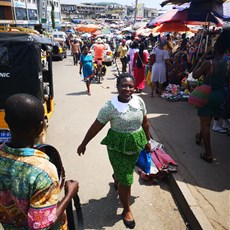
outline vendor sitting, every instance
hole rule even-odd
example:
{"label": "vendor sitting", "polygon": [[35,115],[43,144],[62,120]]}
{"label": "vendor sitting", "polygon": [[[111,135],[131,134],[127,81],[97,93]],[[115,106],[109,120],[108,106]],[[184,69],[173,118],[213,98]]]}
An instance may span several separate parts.
{"label": "vendor sitting", "polygon": [[183,78],[187,76],[186,71],[188,67],[188,64],[187,55],[184,51],[183,53],[178,53],[174,56],[173,67],[169,72],[168,75],[168,82],[171,84],[175,84],[180,85]]}

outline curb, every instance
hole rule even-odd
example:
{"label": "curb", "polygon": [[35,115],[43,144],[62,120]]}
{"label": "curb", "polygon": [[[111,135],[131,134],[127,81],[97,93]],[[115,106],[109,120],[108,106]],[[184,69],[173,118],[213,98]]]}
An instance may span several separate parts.
{"label": "curb", "polygon": [[[171,175],[168,180],[168,183],[171,190],[173,196],[181,212],[181,213],[185,220],[189,224],[188,229],[203,230],[214,230],[208,219],[202,210],[197,203],[189,189],[187,185],[184,181],[178,171],[176,174],[171,174]],[[150,123],[150,133],[153,134],[154,140],[160,142],[159,138]]]}
{"label": "curb", "polygon": [[189,224],[189,229],[202,230],[214,230],[212,226],[204,213],[197,203],[190,191],[187,185],[183,180],[178,172],[175,174],[171,175],[169,179],[168,180],[169,185],[173,195],[181,211],[181,212],[185,219]]}

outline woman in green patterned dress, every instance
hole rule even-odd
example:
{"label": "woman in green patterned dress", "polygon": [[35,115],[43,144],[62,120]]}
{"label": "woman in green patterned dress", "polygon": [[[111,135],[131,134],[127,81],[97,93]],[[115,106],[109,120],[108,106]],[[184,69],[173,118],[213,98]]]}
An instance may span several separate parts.
{"label": "woman in green patterned dress", "polygon": [[95,121],[91,126],[82,142],[76,151],[79,155],[84,154],[87,145],[92,138],[96,136],[99,131],[109,122],[111,126],[106,137],[102,140],[101,144],[106,145],[110,161],[114,172],[113,176],[115,185],[118,189],[118,194],[124,209],[122,213],[123,221],[126,227],[132,229],[135,227],[135,222],[130,207],[131,186],[133,182],[133,174],[136,162],[140,151],[144,148],[150,152],[150,145],[149,141],[150,139],[149,126],[145,104],[143,100],[140,97],[133,95],[135,84],[134,78],[129,73],[122,73],[117,79],[117,83],[118,95],[108,101],[100,111]]}

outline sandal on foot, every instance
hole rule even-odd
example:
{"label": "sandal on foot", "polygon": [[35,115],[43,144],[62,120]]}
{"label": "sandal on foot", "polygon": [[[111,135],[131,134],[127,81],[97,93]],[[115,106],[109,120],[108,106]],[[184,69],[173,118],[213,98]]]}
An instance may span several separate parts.
{"label": "sandal on foot", "polygon": [[123,210],[122,215],[123,222],[126,227],[126,228],[133,229],[134,229],[136,224],[135,221],[135,220],[130,221],[126,220],[125,220],[124,216],[124,212]]}
{"label": "sandal on foot", "polygon": [[210,155],[209,157],[205,155],[207,154],[205,153],[201,153],[200,156],[200,158],[208,163],[212,163],[213,159]]}
{"label": "sandal on foot", "polygon": [[202,144],[201,143],[202,138],[200,134],[201,133],[197,133],[195,136],[197,146],[198,145]]}

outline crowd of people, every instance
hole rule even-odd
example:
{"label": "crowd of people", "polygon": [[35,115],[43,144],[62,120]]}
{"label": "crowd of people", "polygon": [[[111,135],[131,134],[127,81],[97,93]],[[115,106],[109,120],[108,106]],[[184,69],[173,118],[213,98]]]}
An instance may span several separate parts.
{"label": "crowd of people", "polygon": [[[100,143],[107,146],[108,155],[113,171],[114,186],[117,190],[123,208],[122,217],[125,226],[130,229],[135,228],[136,223],[130,207],[131,188],[134,170],[139,154],[142,149],[150,151],[150,143],[151,135],[149,131],[149,125],[145,103],[136,93],[141,93],[145,87],[148,72],[150,76],[151,98],[154,94],[161,95],[169,84],[177,84],[181,86],[183,79],[187,77],[189,72],[193,72],[193,78],[197,79],[205,75],[203,82],[211,85],[212,91],[207,104],[197,110],[200,118],[200,131],[196,136],[196,143],[200,144],[203,139],[205,151],[200,155],[201,159],[208,163],[213,162],[213,155],[210,142],[210,129],[212,120],[224,119],[225,128],[230,129],[229,93],[230,85],[229,50],[230,32],[226,30],[221,33],[213,30],[209,37],[207,31],[201,31],[188,39],[185,34],[180,35],[175,33],[162,36],[139,37],[135,34],[123,38],[112,40],[115,60],[120,59],[122,65],[121,72],[117,78],[117,87],[118,93],[101,108],[94,122],[89,129],[76,151],[80,155],[85,153],[87,144],[99,133],[106,124],[110,121],[110,128],[106,136]],[[33,229],[59,229],[66,224],[65,211],[70,201],[78,191],[78,181],[67,181],[65,185],[66,194],[60,203],[57,198],[60,193],[57,172],[54,166],[43,152],[34,148],[35,141],[41,132],[43,127],[44,110],[41,101],[31,95],[17,94],[8,98],[6,102],[5,119],[11,131],[11,142],[0,145],[1,184],[0,191],[0,221],[6,229],[28,228]],[[103,62],[103,54],[105,47],[101,39],[84,43],[73,39],[69,44],[73,56],[74,66],[80,64],[79,73],[83,73],[88,95],[91,95],[90,85],[95,73],[93,63]],[[94,42],[94,58],[89,52],[89,48]]]}
{"label": "crowd of people", "polygon": [[[123,38],[116,39],[115,37],[109,41],[113,48],[115,60],[119,59],[121,63],[121,73],[128,73],[135,78],[134,92],[141,93],[148,83],[150,87],[150,96],[154,98],[154,94],[164,97],[169,87],[175,99],[177,93],[179,98],[185,93],[187,94],[185,98],[189,98],[189,94],[194,89],[194,85],[191,87],[187,81],[189,73],[193,73],[193,80],[199,79],[196,84],[202,84],[205,80],[205,76],[210,68],[214,68],[212,79],[213,88],[212,95],[214,95],[216,85],[225,100],[221,100],[220,94],[210,97],[210,101],[207,106],[211,105],[211,111],[202,112],[206,107],[197,110],[201,121],[201,129],[200,133],[196,134],[196,143],[199,144],[203,138],[205,151],[200,157],[210,163],[213,158],[210,147],[210,128],[213,116],[214,118],[212,130],[222,133],[230,131],[229,90],[229,71],[227,65],[229,58],[229,48],[227,44],[227,38],[229,38],[229,29],[221,33],[221,30],[216,30],[214,26],[213,29],[208,31],[206,27],[187,37],[185,33],[167,33],[163,35],[153,36],[152,34],[148,37],[137,36],[135,32],[131,35],[124,35]],[[95,54],[94,62],[99,56],[103,61],[103,50],[105,47],[102,40],[96,40],[92,39],[83,47],[90,47],[94,42]],[[92,69],[84,74],[89,96],[90,92],[89,87],[93,70],[93,65],[87,66]],[[200,63],[208,60],[213,60],[213,64],[208,63],[206,68]],[[87,65],[82,58],[81,66]],[[213,97],[218,98],[219,102],[212,100]],[[216,59],[223,61],[222,66]],[[224,78],[221,80],[217,77],[220,75]],[[84,52],[81,57],[84,57]]]}

